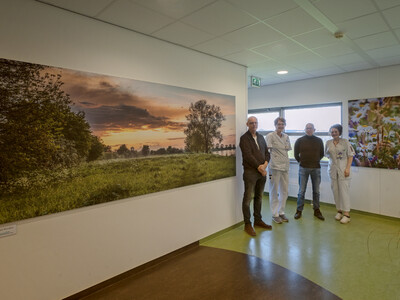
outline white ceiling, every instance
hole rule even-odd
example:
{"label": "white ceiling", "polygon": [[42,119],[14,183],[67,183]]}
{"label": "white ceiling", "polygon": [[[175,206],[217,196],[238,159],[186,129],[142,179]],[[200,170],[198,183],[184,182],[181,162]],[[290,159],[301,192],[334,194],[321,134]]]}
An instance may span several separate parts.
{"label": "white ceiling", "polygon": [[[248,67],[248,75],[261,77],[261,84],[265,85],[392,65],[400,64],[400,0],[37,0],[41,2],[55,6],[98,20],[192,49]],[[334,38],[334,32],[344,32],[344,37],[339,39]],[[277,75],[278,70],[290,71],[285,75]]]}

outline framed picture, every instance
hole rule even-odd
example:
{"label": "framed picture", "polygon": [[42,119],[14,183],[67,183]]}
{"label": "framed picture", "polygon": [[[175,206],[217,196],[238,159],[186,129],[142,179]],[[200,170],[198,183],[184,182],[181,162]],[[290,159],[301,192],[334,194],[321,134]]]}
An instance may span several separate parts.
{"label": "framed picture", "polygon": [[356,152],[353,164],[357,166],[391,169],[400,169],[400,96],[387,97],[353,100],[349,101],[348,110],[349,108],[349,140]]}

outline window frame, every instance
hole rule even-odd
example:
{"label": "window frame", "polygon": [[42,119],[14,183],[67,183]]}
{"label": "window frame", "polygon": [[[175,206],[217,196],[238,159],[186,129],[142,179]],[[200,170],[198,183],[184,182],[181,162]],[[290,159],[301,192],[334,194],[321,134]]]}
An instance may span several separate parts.
{"label": "window frame", "polygon": [[[279,112],[279,117],[285,118],[285,112],[286,110],[315,108],[340,106],[340,124],[344,123],[343,122],[343,102],[333,102],[331,103],[316,104],[306,105],[298,105],[294,106],[276,107],[269,108],[253,109],[248,109],[248,116],[255,114],[273,112]],[[304,128],[302,128],[302,131],[291,132],[285,130],[285,133],[289,136],[297,136],[299,137],[305,135]],[[319,137],[323,137],[330,136],[329,131],[316,131],[314,134]],[[265,131],[257,131],[265,137],[268,133],[275,131],[271,130]],[[294,158],[290,158],[291,162],[295,162],[296,160]],[[322,164],[326,164],[326,161],[321,161]],[[294,145],[291,146],[294,148]]]}

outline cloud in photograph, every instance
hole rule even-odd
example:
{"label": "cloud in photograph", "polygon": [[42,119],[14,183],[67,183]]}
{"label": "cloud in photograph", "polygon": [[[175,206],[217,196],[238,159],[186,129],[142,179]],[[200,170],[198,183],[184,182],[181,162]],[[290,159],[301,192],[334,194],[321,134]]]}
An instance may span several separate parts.
{"label": "cloud in photograph", "polygon": [[87,120],[91,126],[93,131],[98,132],[112,132],[127,131],[146,130],[161,129],[167,131],[183,131],[187,123],[181,122],[176,122],[165,116],[153,116],[148,110],[134,106],[122,105],[116,106],[103,106],[91,108],[89,107],[84,108]]}
{"label": "cloud in photograph", "polygon": [[62,88],[69,96],[73,103],[72,108],[75,112],[81,111],[85,112],[85,116],[94,134],[102,138],[105,143],[112,146],[124,144],[138,148],[144,143],[150,144],[152,148],[159,146],[167,146],[184,147],[184,130],[188,124],[185,116],[189,114],[189,108],[191,104],[203,99],[209,104],[218,106],[226,118],[220,129],[226,144],[234,143],[235,125],[235,97],[196,90],[117,77],[58,68],[47,68],[44,72],[59,75],[63,83]]}

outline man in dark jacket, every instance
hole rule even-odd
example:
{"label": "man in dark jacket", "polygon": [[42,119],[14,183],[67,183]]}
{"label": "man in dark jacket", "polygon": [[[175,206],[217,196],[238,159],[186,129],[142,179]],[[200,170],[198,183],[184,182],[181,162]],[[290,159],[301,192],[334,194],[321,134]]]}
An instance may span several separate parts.
{"label": "man in dark jacket", "polygon": [[242,207],[245,225],[244,229],[250,236],[255,236],[256,232],[252,226],[250,219],[250,203],[252,199],[252,195],[254,192],[254,226],[261,227],[265,229],[271,230],[272,226],[263,222],[261,214],[262,198],[266,181],[266,170],[270,157],[264,137],[257,132],[258,122],[256,117],[253,116],[248,118],[247,123],[248,131],[240,137],[240,146],[242,153],[244,173],[243,177],[245,189],[243,198]]}
{"label": "man in dark jacket", "polygon": [[313,202],[314,216],[321,220],[325,219],[320,211],[320,192],[321,172],[320,161],[324,156],[324,148],[322,140],[314,135],[315,129],[313,123],[307,123],[305,129],[306,135],[303,136],[295,141],[294,152],[295,159],[299,162],[299,189],[297,203],[297,209],[294,218],[297,219],[301,218],[302,213],[304,206],[304,200],[308,179],[310,176],[311,178],[313,194]]}

